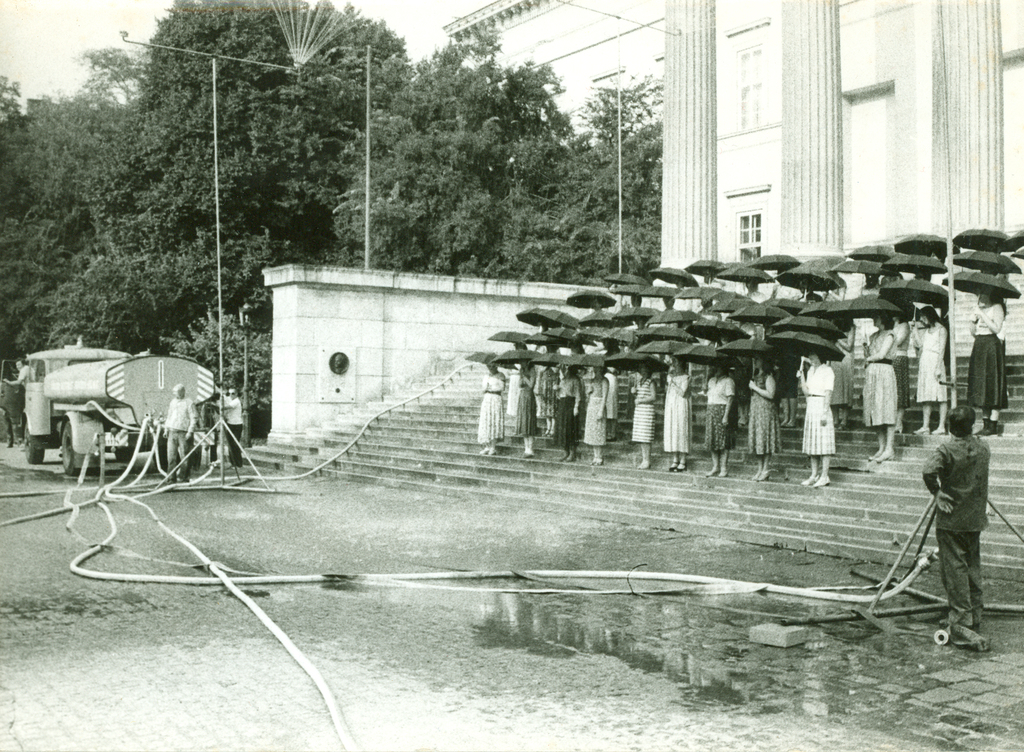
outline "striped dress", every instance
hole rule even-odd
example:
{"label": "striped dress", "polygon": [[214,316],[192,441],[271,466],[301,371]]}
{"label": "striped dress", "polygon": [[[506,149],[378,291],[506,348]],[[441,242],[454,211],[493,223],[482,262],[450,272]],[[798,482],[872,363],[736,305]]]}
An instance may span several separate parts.
{"label": "striped dress", "polygon": [[826,400],[826,394],[832,391],[834,384],[834,372],[828,364],[822,364],[809,370],[805,379],[807,390],[802,449],[803,453],[812,456],[835,455],[835,432],[830,401]]}
{"label": "striped dress", "polygon": [[488,374],[483,383],[484,394],[481,404],[477,441],[481,444],[487,444],[502,439],[504,435],[504,413],[501,396],[505,383],[504,378],[499,375],[495,376]]}
{"label": "striped dress", "polygon": [[654,436],[654,425],[655,421],[654,402],[656,392],[653,380],[649,378],[638,382],[635,395],[636,402],[634,410],[632,433],[632,441],[638,443],[652,443]]}

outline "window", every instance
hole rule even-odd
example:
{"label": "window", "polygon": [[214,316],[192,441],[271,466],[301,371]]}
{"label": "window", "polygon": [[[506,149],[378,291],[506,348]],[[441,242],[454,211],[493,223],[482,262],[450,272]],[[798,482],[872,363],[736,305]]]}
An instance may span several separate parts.
{"label": "window", "polygon": [[742,262],[748,262],[761,257],[762,227],[762,216],[760,211],[756,212],[738,214],[738,239],[739,257]]}
{"label": "window", "polygon": [[764,89],[762,57],[762,47],[755,47],[739,52],[738,69],[739,73],[738,80],[739,85],[740,131],[758,127],[763,124],[764,112]]}

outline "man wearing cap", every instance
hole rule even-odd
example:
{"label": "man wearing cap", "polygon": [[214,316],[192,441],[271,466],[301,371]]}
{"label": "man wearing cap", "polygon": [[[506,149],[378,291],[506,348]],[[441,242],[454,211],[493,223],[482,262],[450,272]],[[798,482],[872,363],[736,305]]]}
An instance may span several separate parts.
{"label": "man wearing cap", "polygon": [[[190,475],[188,463],[183,461],[190,450],[197,423],[197,415],[193,402],[185,397],[185,389],[183,384],[176,384],[172,391],[173,396],[169,404],[164,426],[167,433],[168,482],[188,482]],[[180,462],[182,467],[174,470]]]}

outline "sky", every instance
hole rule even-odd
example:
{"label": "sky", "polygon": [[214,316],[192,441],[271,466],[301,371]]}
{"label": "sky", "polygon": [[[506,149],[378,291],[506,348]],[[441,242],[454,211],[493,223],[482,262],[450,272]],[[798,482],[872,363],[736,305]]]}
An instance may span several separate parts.
{"label": "sky", "polygon": [[[80,59],[86,50],[123,46],[120,31],[127,31],[129,40],[147,41],[156,29],[157,20],[164,17],[174,0],[0,0],[0,76],[19,84],[23,99],[74,93],[86,79],[87,69]],[[400,36],[404,37],[410,58],[418,61],[448,41],[442,26],[487,4],[490,0],[351,0],[351,4],[366,16],[383,20]],[[346,0],[335,0],[335,7],[344,7]]]}

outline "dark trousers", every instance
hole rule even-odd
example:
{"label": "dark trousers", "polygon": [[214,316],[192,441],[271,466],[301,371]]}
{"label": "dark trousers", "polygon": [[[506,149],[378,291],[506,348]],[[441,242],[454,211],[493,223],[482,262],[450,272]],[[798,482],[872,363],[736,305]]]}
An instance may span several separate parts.
{"label": "dark trousers", "polygon": [[15,430],[8,412],[0,407],[0,418],[5,429],[5,437],[7,441],[7,446],[12,447],[16,437]]}
{"label": "dark trousers", "polygon": [[936,529],[936,538],[938,543],[941,575],[943,585],[948,598],[950,626],[957,624],[975,629],[980,626],[983,606],[983,598],[980,553],[980,532],[967,532]]}
{"label": "dark trousers", "polygon": [[232,437],[225,436],[225,440],[228,446],[228,453],[232,467],[242,467],[241,439],[243,424],[231,424],[225,423]]}

